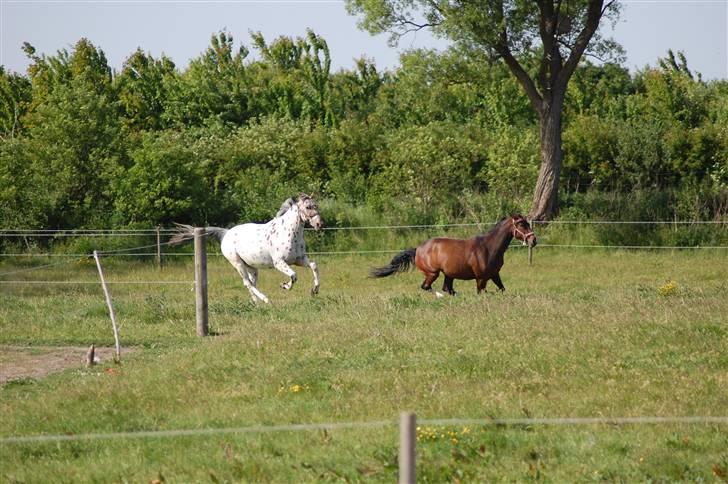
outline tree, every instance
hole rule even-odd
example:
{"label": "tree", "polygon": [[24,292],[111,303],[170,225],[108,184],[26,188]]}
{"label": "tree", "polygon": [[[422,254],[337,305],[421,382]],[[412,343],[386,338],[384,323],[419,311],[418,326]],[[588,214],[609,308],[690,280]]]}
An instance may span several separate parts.
{"label": "tree", "polygon": [[31,100],[32,96],[30,81],[25,77],[15,73],[6,72],[2,65],[0,67],[0,139],[13,138],[21,131],[22,126],[20,119],[24,115]]}
{"label": "tree", "polygon": [[124,63],[121,73],[115,80],[121,109],[125,124],[135,130],[158,130],[163,127],[162,118],[167,100],[168,79],[176,76],[175,65],[169,58],[163,56],[159,59],[155,59],[150,55],[144,53],[141,49],[137,49]]}
{"label": "tree", "polygon": [[552,218],[558,210],[558,185],[562,162],[562,117],[567,85],[579,62],[588,50],[598,55],[618,52],[613,42],[592,42],[600,39],[597,32],[601,20],[606,14],[615,15],[619,12],[617,0],[346,0],[349,13],[364,15],[360,25],[372,33],[390,32],[394,42],[407,33],[429,28],[439,35],[486,52],[494,59],[501,59],[519,82],[539,118],[541,166],[534,193],[530,217],[540,220]]}
{"label": "tree", "polygon": [[202,175],[202,169],[193,150],[188,146],[180,133],[171,131],[143,134],[140,146],[131,152],[132,166],[112,182],[115,190],[115,210],[120,222],[166,225],[176,221],[204,224],[208,199],[208,190]]}
{"label": "tree", "polygon": [[101,50],[96,48],[85,39],[81,39],[71,52],[59,51],[57,56],[39,57],[33,55],[35,51],[28,43],[25,49],[33,61],[28,70],[33,88],[32,110],[23,118],[29,143],[24,144],[28,151],[29,173],[43,175],[42,187],[47,227],[70,227],[99,226],[106,221],[112,207],[110,183],[115,177],[124,157],[124,152],[117,107],[111,87],[111,71]]}
{"label": "tree", "polygon": [[309,29],[305,38],[299,37],[295,39],[283,35],[268,44],[260,32],[251,34],[254,45],[262,57],[262,61],[255,64],[258,71],[258,81],[263,81],[262,97],[264,104],[261,110],[264,114],[274,114],[291,119],[308,119],[314,125],[334,126],[337,122],[332,106],[331,79],[330,71],[331,63],[329,47],[325,39]]}
{"label": "tree", "polygon": [[163,87],[166,99],[162,119],[166,125],[181,126],[199,126],[213,118],[230,125],[242,125],[258,113],[251,112],[252,95],[248,90],[248,75],[244,62],[250,51],[244,46],[235,47],[233,36],[223,31],[211,37],[210,45],[199,57],[192,60],[187,70],[180,76],[174,75],[168,68],[164,68],[163,77],[166,83]]}

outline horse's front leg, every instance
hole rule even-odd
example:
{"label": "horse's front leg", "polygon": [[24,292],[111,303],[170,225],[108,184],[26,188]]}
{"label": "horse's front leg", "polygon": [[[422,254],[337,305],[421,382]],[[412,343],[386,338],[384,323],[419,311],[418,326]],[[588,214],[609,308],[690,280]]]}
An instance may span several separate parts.
{"label": "horse's front leg", "polygon": [[296,273],[282,258],[272,261],[275,268],[289,277],[291,279],[287,282],[279,284],[283,289],[290,290],[293,286],[297,279]]}
{"label": "horse's front leg", "polygon": [[501,292],[505,291],[505,288],[498,273],[497,273],[491,278]]}
{"label": "horse's front leg", "polygon": [[320,285],[320,277],[317,264],[313,261],[311,261],[305,256],[300,259],[300,265],[304,266],[308,266],[311,270],[313,274],[313,286],[311,289],[311,295],[315,295],[318,294]]}

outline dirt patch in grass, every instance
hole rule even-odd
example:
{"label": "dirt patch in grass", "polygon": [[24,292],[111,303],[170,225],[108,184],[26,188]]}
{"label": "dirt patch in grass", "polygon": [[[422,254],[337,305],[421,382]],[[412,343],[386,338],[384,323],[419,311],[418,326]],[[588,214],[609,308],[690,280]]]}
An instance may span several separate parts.
{"label": "dirt patch in grass", "polygon": [[[36,379],[44,377],[49,374],[71,368],[84,366],[86,362],[86,357],[89,347],[28,347],[0,345],[0,385],[15,380],[29,378]],[[113,361],[115,351],[114,347],[95,347],[95,354],[97,363],[103,363]],[[129,349],[122,349],[122,355],[130,351]]]}

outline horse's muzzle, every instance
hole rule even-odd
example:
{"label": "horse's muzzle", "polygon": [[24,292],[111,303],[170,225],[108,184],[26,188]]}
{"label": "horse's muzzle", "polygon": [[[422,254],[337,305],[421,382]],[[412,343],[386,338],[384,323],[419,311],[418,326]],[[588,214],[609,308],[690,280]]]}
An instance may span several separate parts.
{"label": "horse's muzzle", "polygon": [[317,217],[309,221],[312,228],[316,231],[320,231],[323,227],[323,223],[321,219]]}
{"label": "horse's muzzle", "polygon": [[526,243],[528,246],[528,247],[532,248],[536,247],[537,243],[537,240],[535,236],[531,235],[526,239]]}

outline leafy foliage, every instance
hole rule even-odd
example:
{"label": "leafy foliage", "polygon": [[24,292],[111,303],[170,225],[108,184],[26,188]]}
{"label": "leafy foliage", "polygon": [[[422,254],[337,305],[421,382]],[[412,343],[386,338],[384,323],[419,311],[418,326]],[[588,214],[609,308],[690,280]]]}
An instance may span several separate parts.
{"label": "leafy foliage", "polygon": [[[212,36],[209,47],[183,71],[165,57],[157,59],[139,49],[131,54],[118,74],[110,70],[103,51],[84,39],[52,56],[38,55],[29,43],[23,47],[32,62],[26,76],[0,71],[0,214],[7,225],[19,228],[154,226],[180,222],[227,225],[244,220],[265,220],[274,213],[282,199],[304,190],[335,201],[334,223],[344,223],[357,214],[343,215],[339,207],[358,207],[404,221],[451,221],[458,218],[478,220],[477,212],[496,217],[504,210],[525,210],[539,164],[537,117],[517,82],[502,64],[492,63],[484,52],[461,43],[443,52],[412,50],[403,55],[398,69],[379,73],[373,62],[359,58],[352,69],[331,73],[329,48],[325,40],[310,30],[305,37],[267,40],[253,33],[250,47],[237,44],[226,31]],[[614,193],[665,193],[669,200],[655,218],[721,218],[728,210],[728,82],[706,82],[688,67],[684,54],[668,52],[666,59],[631,76],[619,63],[592,64],[585,62],[576,70],[565,101],[562,206],[565,212],[613,218],[634,216],[607,202],[608,212],[583,202],[589,193]],[[533,65],[533,52],[527,51],[522,64]],[[660,197],[644,196],[647,206]]]}

